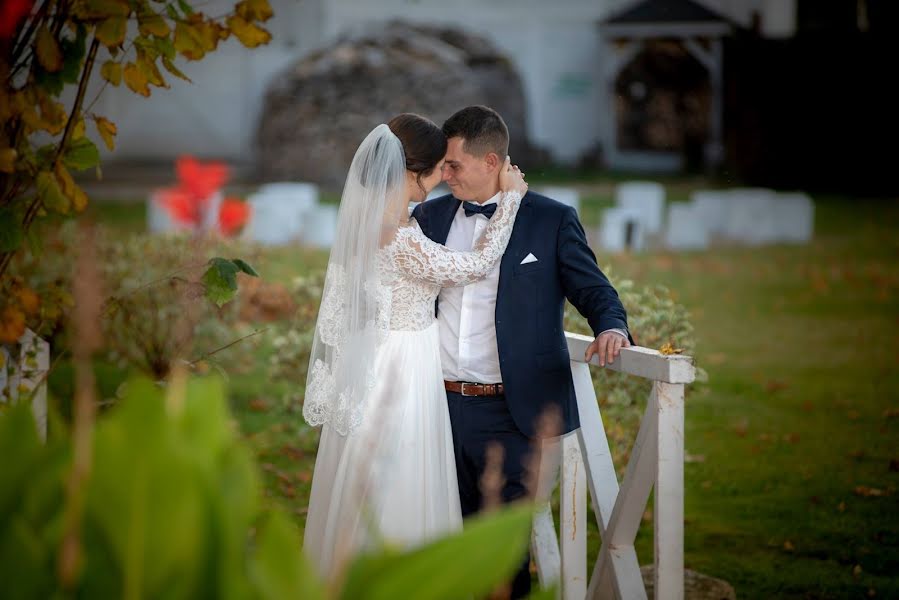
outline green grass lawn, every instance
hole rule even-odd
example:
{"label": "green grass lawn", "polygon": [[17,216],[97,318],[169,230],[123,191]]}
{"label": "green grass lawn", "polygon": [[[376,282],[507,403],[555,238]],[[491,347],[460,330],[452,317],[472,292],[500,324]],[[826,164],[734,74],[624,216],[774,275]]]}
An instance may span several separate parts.
{"label": "green grass lawn", "polygon": [[[686,465],[685,565],[733,583],[740,598],[899,598],[899,352],[899,202],[843,198],[817,198],[816,238],[811,245],[721,249],[687,254],[654,253],[599,258],[617,274],[641,283],[665,283],[691,311],[697,339],[696,361],[709,373],[709,382],[687,391],[686,450],[695,459]],[[238,424],[260,457],[269,501],[284,504],[303,523],[318,434],[304,425],[296,406],[283,402],[284,384],[269,383],[266,366],[272,347],[262,336],[245,341],[238,366],[230,373],[232,402]],[[256,264],[265,279],[284,282],[324,263],[324,253],[284,249],[265,254]],[[97,218],[131,230],[139,225],[143,207],[102,205],[92,209]],[[594,226],[611,197],[601,191],[588,193],[581,213],[588,226]],[[652,562],[652,526],[648,518],[637,540],[641,562]],[[685,196],[685,185],[672,182],[672,197]],[[600,543],[594,529],[589,543],[594,554]]]}

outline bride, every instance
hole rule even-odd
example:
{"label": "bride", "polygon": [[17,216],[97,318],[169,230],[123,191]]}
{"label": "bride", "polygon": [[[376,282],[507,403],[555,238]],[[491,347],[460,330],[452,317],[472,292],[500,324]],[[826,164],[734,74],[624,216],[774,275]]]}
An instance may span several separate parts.
{"label": "bride", "polygon": [[442,131],[430,121],[415,114],[402,114],[372,130],[358,148],[348,174],[339,211],[337,235],[331,251],[310,360],[303,414],[309,425],[323,425],[314,473],[303,549],[325,577],[337,576],[353,554],[381,541],[407,548],[460,529],[462,524],[448,410],[441,368],[435,302],[440,288],[464,285],[487,276],[504,253],[526,184],[520,171],[506,159],[499,181],[504,193],[483,236],[471,252],[455,252],[428,239],[408,213],[409,202],[423,201],[440,180],[447,143]]}

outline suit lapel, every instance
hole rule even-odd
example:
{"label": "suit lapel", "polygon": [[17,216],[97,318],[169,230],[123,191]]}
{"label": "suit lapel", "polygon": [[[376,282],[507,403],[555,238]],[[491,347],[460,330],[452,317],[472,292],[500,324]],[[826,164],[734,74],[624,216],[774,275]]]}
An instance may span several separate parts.
{"label": "suit lapel", "polygon": [[436,211],[435,217],[431,231],[431,239],[436,242],[445,245],[448,235],[450,229],[461,202],[461,201],[450,195],[442,206],[435,207]]}
{"label": "suit lapel", "polygon": [[515,265],[519,264],[526,255],[527,249],[524,243],[528,236],[528,230],[531,226],[533,215],[533,203],[530,194],[526,193],[523,199],[514,223],[511,237],[506,250],[501,260],[497,294],[497,299],[502,293],[504,284],[513,271]]}

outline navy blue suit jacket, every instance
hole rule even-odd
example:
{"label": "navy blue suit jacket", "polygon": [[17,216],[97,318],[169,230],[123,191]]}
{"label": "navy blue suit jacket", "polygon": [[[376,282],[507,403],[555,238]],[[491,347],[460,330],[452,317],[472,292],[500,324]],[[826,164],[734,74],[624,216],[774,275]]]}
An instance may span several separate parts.
{"label": "navy blue suit jacket", "polygon": [[[627,329],[626,313],[614,288],[598,267],[594,254],[588,246],[584,231],[573,208],[536,193],[528,192],[523,198],[506,252],[501,260],[495,314],[495,322],[500,366],[507,404],[517,426],[527,436],[534,437],[536,420],[551,404],[559,407],[564,434],[580,426],[563,325],[564,302],[566,297],[588,321],[595,335],[612,328]],[[418,204],[413,213],[425,235],[444,245],[460,202],[450,194]],[[537,258],[536,262],[519,264],[530,252]]]}

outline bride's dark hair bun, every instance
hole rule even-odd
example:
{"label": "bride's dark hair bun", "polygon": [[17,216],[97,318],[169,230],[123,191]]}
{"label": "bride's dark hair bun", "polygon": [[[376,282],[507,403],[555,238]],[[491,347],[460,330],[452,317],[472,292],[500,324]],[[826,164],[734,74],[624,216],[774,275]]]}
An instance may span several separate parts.
{"label": "bride's dark hair bun", "polygon": [[421,182],[422,178],[431,175],[435,167],[446,154],[447,146],[447,140],[441,128],[425,117],[412,113],[401,113],[388,122],[388,126],[401,142],[405,155],[406,169],[415,174],[419,185],[424,190]]}

